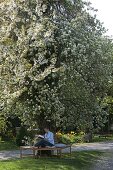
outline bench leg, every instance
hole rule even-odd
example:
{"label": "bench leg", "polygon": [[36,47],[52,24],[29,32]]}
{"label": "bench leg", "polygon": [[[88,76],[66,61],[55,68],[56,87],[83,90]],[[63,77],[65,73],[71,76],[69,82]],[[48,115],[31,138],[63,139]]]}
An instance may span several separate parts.
{"label": "bench leg", "polygon": [[57,156],[58,158],[61,157],[61,151],[59,150],[57,150]]}
{"label": "bench leg", "polygon": [[70,157],[72,153],[71,145],[70,148]]}
{"label": "bench leg", "polygon": [[35,154],[35,150],[33,148],[33,158],[36,158]]}
{"label": "bench leg", "polygon": [[22,158],[22,149],[20,149],[20,158]]}
{"label": "bench leg", "polygon": [[58,151],[60,152],[60,159],[62,156],[62,150]]}
{"label": "bench leg", "polygon": [[58,156],[58,149],[57,151],[57,158]]}
{"label": "bench leg", "polygon": [[42,154],[41,150],[40,149],[39,154],[41,158]]}

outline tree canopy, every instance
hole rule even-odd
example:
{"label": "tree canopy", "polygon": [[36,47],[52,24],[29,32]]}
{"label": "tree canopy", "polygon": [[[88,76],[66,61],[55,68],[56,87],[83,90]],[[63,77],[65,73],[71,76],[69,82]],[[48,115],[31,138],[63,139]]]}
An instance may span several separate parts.
{"label": "tree canopy", "polygon": [[80,0],[6,0],[0,2],[0,23],[1,27],[0,40],[1,47],[0,52],[0,89],[1,107],[2,113],[7,117],[16,114],[26,125],[33,126],[40,126],[47,121],[51,122],[52,125],[63,127],[82,128],[89,127],[93,128],[95,123],[95,128],[102,125],[106,117],[106,113],[102,106],[102,102],[101,102],[106,95],[106,91],[112,74],[112,63],[113,47],[112,42],[109,38],[104,36],[105,30],[100,22],[96,18],[96,16],[91,16],[87,10],[92,10],[89,4]]}

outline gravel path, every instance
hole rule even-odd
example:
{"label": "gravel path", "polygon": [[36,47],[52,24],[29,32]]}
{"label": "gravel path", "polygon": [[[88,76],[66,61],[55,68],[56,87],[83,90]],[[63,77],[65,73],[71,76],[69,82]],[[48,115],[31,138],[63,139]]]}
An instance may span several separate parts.
{"label": "gravel path", "polygon": [[100,159],[96,161],[91,169],[92,170],[113,170],[113,151],[108,150]]}
{"label": "gravel path", "polygon": [[113,142],[100,142],[98,143],[91,143],[79,144],[73,145],[72,150],[75,151],[80,151],[83,150],[81,151],[86,150],[112,150],[113,152]]}
{"label": "gravel path", "polygon": [[17,150],[13,151],[0,151],[0,160],[5,160],[12,159],[19,158],[19,153],[21,153]]}

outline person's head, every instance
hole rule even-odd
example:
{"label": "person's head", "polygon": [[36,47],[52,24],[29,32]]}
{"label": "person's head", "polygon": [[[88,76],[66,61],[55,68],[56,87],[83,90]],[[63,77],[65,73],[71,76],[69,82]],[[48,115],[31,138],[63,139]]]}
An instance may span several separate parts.
{"label": "person's head", "polygon": [[44,131],[47,133],[49,131],[49,127],[45,126],[47,127],[44,127]]}

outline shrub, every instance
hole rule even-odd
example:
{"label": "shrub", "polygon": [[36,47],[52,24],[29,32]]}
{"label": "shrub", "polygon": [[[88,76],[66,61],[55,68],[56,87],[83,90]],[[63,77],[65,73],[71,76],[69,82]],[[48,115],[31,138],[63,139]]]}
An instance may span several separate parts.
{"label": "shrub", "polygon": [[83,139],[84,133],[76,134],[78,133],[72,132],[66,134],[59,132],[58,133],[57,131],[56,136],[58,143],[70,144],[71,143],[78,143],[83,141]]}
{"label": "shrub", "polygon": [[13,134],[12,130],[8,130],[3,133],[1,135],[2,140],[7,140],[8,141],[16,139],[15,138]]}
{"label": "shrub", "polygon": [[21,127],[16,137],[16,143],[18,146],[25,145],[26,145],[26,144],[28,133],[25,127]]}
{"label": "shrub", "polygon": [[26,131],[28,130],[24,127],[21,127],[16,137],[16,144],[19,146],[24,145],[22,146],[27,145],[29,145],[33,143],[33,140],[35,136],[35,132],[33,131]]}

